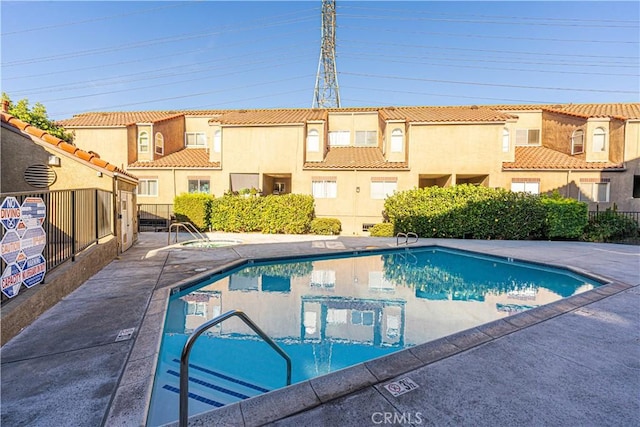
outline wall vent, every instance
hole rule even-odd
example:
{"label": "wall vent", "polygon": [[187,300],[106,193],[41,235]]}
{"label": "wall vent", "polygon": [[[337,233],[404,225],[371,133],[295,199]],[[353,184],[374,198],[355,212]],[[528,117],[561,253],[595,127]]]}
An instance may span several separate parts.
{"label": "wall vent", "polygon": [[55,171],[46,165],[42,164],[36,164],[28,167],[24,172],[24,178],[27,183],[32,186],[38,188],[47,188],[53,184],[56,180],[57,176]]}

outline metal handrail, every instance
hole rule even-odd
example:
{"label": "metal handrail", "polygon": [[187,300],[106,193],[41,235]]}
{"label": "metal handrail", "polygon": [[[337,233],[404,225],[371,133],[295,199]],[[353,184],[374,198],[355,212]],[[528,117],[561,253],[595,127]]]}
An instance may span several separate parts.
{"label": "metal handrail", "polygon": [[291,358],[242,311],[238,310],[231,310],[197,327],[188,338],[183,348],[180,361],[180,396],[179,419],[179,427],[186,427],[188,424],[188,410],[189,366],[188,361],[191,350],[197,338],[204,332],[210,328],[234,316],[238,317],[257,334],[279,354],[285,359],[287,366],[287,374],[286,385],[291,385]]}
{"label": "metal handrail", "polygon": [[188,222],[178,222],[170,224],[168,232],[168,244],[172,243],[171,242],[171,233],[174,228],[175,230],[175,243],[178,243],[178,229],[181,227],[191,235],[195,240],[200,240],[207,241],[210,239],[201,233],[192,223]]}
{"label": "metal handrail", "polygon": [[405,239],[404,244],[407,245],[409,244],[409,238],[415,238],[415,241],[412,241],[411,244],[417,243],[418,241],[418,236],[416,233],[412,232],[405,233],[399,232],[396,236],[397,240],[396,245],[399,246],[400,242],[400,237],[404,237]]}

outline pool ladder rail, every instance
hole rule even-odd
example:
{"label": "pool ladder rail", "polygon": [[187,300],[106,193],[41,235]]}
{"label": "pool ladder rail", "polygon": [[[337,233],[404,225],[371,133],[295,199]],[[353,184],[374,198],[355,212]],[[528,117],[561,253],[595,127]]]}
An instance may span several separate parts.
{"label": "pool ladder rail", "polygon": [[[401,243],[400,239],[402,238],[403,236],[404,240],[403,244],[406,245],[410,244],[414,244],[418,242],[418,236],[416,233],[412,232],[402,233],[404,232],[398,232],[396,236],[396,244],[398,247]],[[409,242],[409,238],[416,239],[410,242]]]}
{"label": "pool ladder rail", "polygon": [[177,222],[170,224],[168,231],[168,244],[171,244],[171,239],[172,231],[175,230],[175,239],[174,243],[178,243],[178,232],[180,228],[184,229],[185,231],[189,233],[194,240],[207,241],[211,240],[207,236],[203,234],[190,222]]}
{"label": "pool ladder rail", "polygon": [[285,351],[280,347],[264,332],[241,310],[231,310],[197,327],[188,338],[183,348],[180,360],[180,386],[179,427],[186,427],[188,424],[188,409],[189,387],[189,358],[192,347],[199,336],[207,330],[216,325],[232,317],[238,317],[258,335],[281,356],[285,359],[287,367],[286,382],[287,386],[291,384],[291,378],[292,364],[291,359]]}

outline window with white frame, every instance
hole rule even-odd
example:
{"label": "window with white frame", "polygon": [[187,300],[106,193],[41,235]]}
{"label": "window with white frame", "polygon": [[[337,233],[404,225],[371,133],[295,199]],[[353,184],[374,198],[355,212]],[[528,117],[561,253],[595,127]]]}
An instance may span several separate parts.
{"label": "window with white frame", "polygon": [[354,325],[373,326],[375,317],[374,316],[374,311],[366,310],[351,310],[351,323]]}
{"label": "window with white frame", "polygon": [[318,152],[320,149],[319,132],[315,129],[311,129],[308,131],[307,138],[307,151],[312,152]]}
{"label": "window with white frame", "polygon": [[573,132],[571,139],[571,148],[572,146],[571,154],[580,154],[584,152],[584,132],[579,129]]}
{"label": "window with white frame", "polygon": [[371,178],[370,194],[372,199],[384,199],[393,194],[397,189],[397,178]]}
{"label": "window with white frame", "polygon": [[540,183],[539,179],[513,179],[511,185],[511,192],[526,192],[532,194],[540,194]]}
{"label": "window with white frame", "polygon": [[316,177],[312,179],[312,194],[314,198],[337,198],[337,177],[330,177],[324,178]]}
{"label": "window with white frame", "polygon": [[329,142],[330,146],[350,146],[350,131],[329,131]]}
{"label": "window with white frame", "polygon": [[149,136],[148,132],[144,131],[143,131],[139,133],[138,138],[138,152],[143,153],[148,153],[149,151]]}
{"label": "window with white frame", "polygon": [[404,141],[404,137],[402,129],[398,128],[392,130],[391,137],[391,152],[401,152],[403,151]]}
{"label": "window with white frame", "polygon": [[515,144],[518,146],[539,145],[540,143],[540,129],[516,129],[516,140]]}
{"label": "window with white frame", "polygon": [[188,193],[210,193],[210,178],[190,177],[188,180]]}
{"label": "window with white frame", "polygon": [[606,145],[606,131],[601,127],[599,127],[594,130],[593,137],[593,152],[604,152]]}
{"label": "window with white frame", "polygon": [[502,134],[502,151],[505,152],[509,152],[510,148],[510,133],[508,129],[504,127]]}
{"label": "window with white frame", "polygon": [[158,197],[158,178],[140,178],[138,183],[137,192],[137,196],[141,196]]}
{"label": "window with white frame", "polygon": [[581,179],[579,186],[580,190],[579,193],[578,200],[582,201],[599,202],[609,202],[610,190],[610,183],[608,179],[599,179]]}
{"label": "window with white frame", "polygon": [[377,138],[377,131],[374,130],[370,131],[355,131],[355,146],[371,146],[375,147],[378,143]]}
{"label": "window with white frame", "polygon": [[216,130],[214,133],[213,150],[214,152],[219,153],[221,152],[221,130]]}
{"label": "window with white frame", "polygon": [[207,139],[205,133],[197,132],[185,132],[185,146],[188,147],[198,148],[202,148],[206,147]]}
{"label": "window with white frame", "polygon": [[330,288],[334,288],[336,281],[336,272],[333,270],[318,270],[314,269],[311,274],[310,283],[310,287]]}
{"label": "window with white frame", "polygon": [[159,155],[163,155],[164,153],[164,140],[163,135],[159,132],[157,132],[155,136],[155,140],[154,144],[155,146],[155,153]]}

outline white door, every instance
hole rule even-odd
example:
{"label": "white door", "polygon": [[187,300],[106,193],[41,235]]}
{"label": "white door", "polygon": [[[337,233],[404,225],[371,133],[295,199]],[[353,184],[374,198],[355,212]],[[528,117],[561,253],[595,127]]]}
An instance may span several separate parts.
{"label": "white door", "polygon": [[134,210],[132,205],[133,203],[133,192],[120,191],[121,229],[121,247],[123,252],[127,250],[133,243],[133,238]]}

